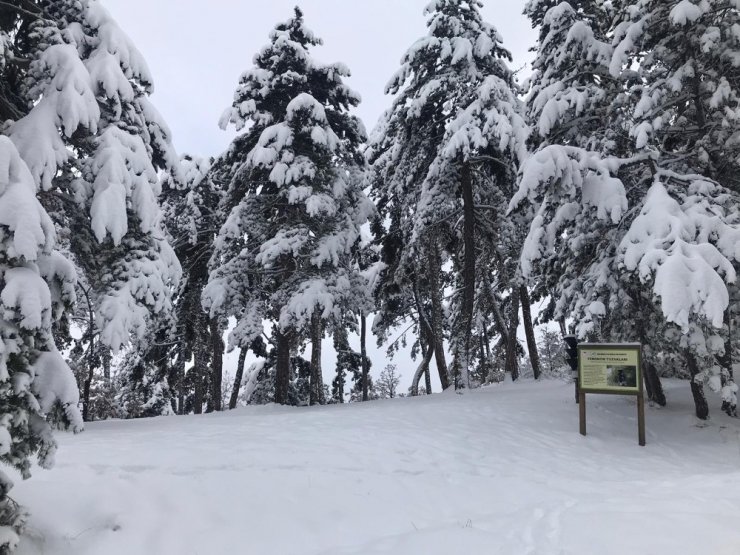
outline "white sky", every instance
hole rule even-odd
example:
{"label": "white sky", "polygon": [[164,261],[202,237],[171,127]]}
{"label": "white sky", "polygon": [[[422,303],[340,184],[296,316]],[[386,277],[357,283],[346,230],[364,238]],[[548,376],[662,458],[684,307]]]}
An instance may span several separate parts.
{"label": "white sky", "polygon": [[[384,94],[385,85],[398,68],[403,54],[415,40],[426,34],[424,9],[429,0],[208,0],[102,0],[147,60],[155,82],[153,102],[171,127],[177,152],[209,156],[219,155],[227,146],[235,134],[218,129],[218,121],[223,111],[230,105],[241,73],[251,67],[253,57],[268,41],[268,35],[275,24],[291,17],[296,3],[303,9],[307,25],[325,42],[313,51],[314,58],[326,62],[345,62],[353,73],[348,82],[364,99],[357,112],[370,131],[391,101]],[[497,27],[514,59],[512,69],[523,69],[522,75],[529,75],[530,47],[535,43],[536,35],[523,15],[524,0],[487,0],[482,11],[484,19]],[[404,348],[393,360],[402,376],[401,391],[409,386],[418,362],[412,362]],[[368,351],[373,364],[373,375],[377,376],[386,364],[385,349],[375,346],[375,338],[368,336]],[[335,356],[330,340],[325,340],[322,363],[325,382],[330,383],[334,376]],[[234,372],[237,355],[234,351],[225,358],[226,373]],[[434,390],[439,391],[439,382],[432,364]],[[359,338],[351,337],[352,346],[359,350]]]}
{"label": "white sky", "polygon": [[[425,34],[425,18],[422,13],[429,0],[215,0],[102,0],[145,56],[155,80],[154,103],[173,130],[175,146],[181,154],[217,155],[226,148],[234,134],[218,129],[218,118],[230,104],[241,73],[251,67],[254,54],[268,41],[268,34],[275,24],[291,17],[296,3],[303,9],[308,27],[324,40],[324,45],[314,50],[314,56],[324,62],[345,62],[353,72],[349,83],[364,99],[357,112],[370,130],[389,103],[389,98],[384,96],[385,85],[398,67],[402,55],[415,40]],[[536,36],[522,12],[525,0],[487,0],[482,12],[485,19],[497,27],[514,58],[513,69],[521,68],[532,59],[528,49],[534,44]]]}

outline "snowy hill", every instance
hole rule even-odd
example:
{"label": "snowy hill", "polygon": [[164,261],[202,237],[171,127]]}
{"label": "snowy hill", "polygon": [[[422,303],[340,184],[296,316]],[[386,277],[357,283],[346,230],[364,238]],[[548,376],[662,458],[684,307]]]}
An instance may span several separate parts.
{"label": "snowy hill", "polygon": [[706,427],[696,427],[686,382],[668,382],[669,409],[647,409],[648,446],[638,447],[633,398],[589,396],[589,437],[579,437],[572,385],[553,382],[514,384],[467,393],[317,408],[260,407],[209,416],[95,423],[79,436],[62,435],[56,468],[50,472],[36,471],[34,479],[17,485],[13,492],[19,501],[33,508],[31,537],[23,539],[19,554],[89,555],[342,554],[658,554],[740,554],[740,428],[735,421],[719,416]]}

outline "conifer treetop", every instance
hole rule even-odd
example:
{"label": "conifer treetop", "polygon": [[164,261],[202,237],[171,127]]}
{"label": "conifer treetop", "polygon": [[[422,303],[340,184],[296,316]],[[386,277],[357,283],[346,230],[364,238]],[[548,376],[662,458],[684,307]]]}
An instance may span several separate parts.
{"label": "conifer treetop", "polygon": [[[311,47],[320,45],[324,42],[305,26],[303,14],[299,8],[295,8],[295,16],[286,22],[278,24],[269,34],[270,42],[253,57],[254,67],[242,74],[232,106],[225,111],[219,123],[223,130],[233,124],[238,132],[250,125],[266,127],[282,119],[289,104],[298,94],[310,94],[320,104],[343,113],[360,103],[362,97],[343,83],[343,78],[350,76],[350,71],[344,63],[321,64],[312,58],[309,51]],[[354,126],[362,125],[355,121]],[[364,128],[361,133],[364,139]]]}
{"label": "conifer treetop", "polygon": [[[428,34],[415,42],[401,60],[401,67],[386,86],[386,94],[396,94],[407,85],[412,90],[424,84],[440,88],[441,83],[435,83],[433,79],[452,74],[461,79],[479,79],[483,76],[493,74],[502,76],[510,73],[503,62],[512,60],[511,53],[502,46],[502,39],[495,27],[483,21],[479,9],[482,5],[480,1],[454,0],[433,0],[426,8]],[[426,94],[432,94],[432,89]]]}

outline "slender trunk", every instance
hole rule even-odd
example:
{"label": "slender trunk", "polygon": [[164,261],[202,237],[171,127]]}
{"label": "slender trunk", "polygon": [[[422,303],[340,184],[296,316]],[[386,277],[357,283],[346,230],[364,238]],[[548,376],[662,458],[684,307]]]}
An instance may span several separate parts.
{"label": "slender trunk", "polygon": [[703,385],[696,382],[695,378],[700,372],[697,360],[693,354],[687,350],[686,353],[686,358],[691,378],[691,389],[695,405],[696,416],[702,420],[707,420],[709,416],[709,410],[707,401],[704,392]]}
{"label": "slender trunk", "polygon": [[229,404],[229,409],[232,410],[236,408],[243,378],[245,363],[248,349],[243,347],[240,351],[236,374],[230,399]]}
{"label": "slender trunk", "polygon": [[479,340],[479,360],[480,374],[482,383],[486,382],[488,363],[486,355],[485,347],[484,342],[484,336],[483,332],[486,328],[486,324],[484,322],[482,325],[482,329],[478,336]]}
{"label": "slender trunk", "polygon": [[177,393],[176,408],[176,414],[181,415],[185,414],[185,390],[184,386],[185,366],[185,356],[186,348],[185,341],[181,340],[178,349],[178,353],[176,370],[175,388]]}
{"label": "slender trunk", "polygon": [[90,418],[89,410],[90,400],[91,383],[93,379],[94,373],[94,368],[91,360],[88,363],[88,372],[84,382],[83,391],[83,421],[88,422]]}
{"label": "slender trunk", "polygon": [[518,344],[517,333],[519,322],[519,296],[514,289],[511,295],[510,317],[506,355],[506,371],[510,373],[513,381],[515,381],[519,378],[518,355]]}
{"label": "slender trunk", "polygon": [[276,350],[275,383],[275,404],[286,405],[288,402],[288,395],[290,379],[290,367],[291,341],[290,332],[283,333],[279,330],[275,330],[276,340]]}
{"label": "slender trunk", "polygon": [[540,366],[539,357],[531,314],[531,303],[529,293],[526,285],[521,285],[520,290],[520,294],[524,327],[525,331],[529,355],[534,375],[535,380],[540,379]]}
{"label": "slender trunk", "polygon": [[211,398],[209,404],[209,412],[218,411],[223,410],[222,401],[223,365],[224,344],[220,327],[217,317],[210,320],[210,333],[212,354],[211,367]]}
{"label": "slender trunk", "polygon": [[207,364],[207,359],[205,356],[205,350],[202,346],[196,345],[194,352],[194,364],[191,372],[193,376],[193,414],[202,414],[205,394],[205,379]]}
{"label": "slender trunk", "polygon": [[91,385],[94,375],[94,361],[95,339],[94,331],[95,329],[95,320],[93,306],[89,294],[89,290],[83,289],[87,303],[88,311],[88,324],[87,335],[89,343],[87,355],[87,375],[84,382],[83,389],[83,421],[89,421],[89,406]]}
{"label": "slender trunk", "polygon": [[[434,348],[432,343],[429,341],[425,354],[414,375],[411,388],[411,396],[418,396],[418,386],[421,376],[429,374],[429,365],[433,356],[433,352]],[[430,392],[427,389],[427,394]]]}
{"label": "slender trunk", "polygon": [[648,366],[652,366],[652,363],[648,361],[643,361],[643,381],[645,389],[645,393],[647,394],[648,400],[652,401],[654,393],[652,387],[652,383],[648,376],[649,372],[648,370]]}
{"label": "slender trunk", "polygon": [[667,402],[660,378],[657,372],[656,366],[652,363],[645,364],[645,375],[646,379],[650,384],[650,388],[651,394],[649,394],[649,399],[660,406],[666,406]]}
{"label": "slender trunk", "polygon": [[566,320],[562,319],[558,321],[560,329],[560,330],[563,337],[566,337],[564,336],[568,335],[565,321]]}
{"label": "slender trunk", "polygon": [[488,332],[487,326],[484,326],[482,336],[484,342],[486,361],[485,376],[488,383],[493,378],[492,373],[495,365],[494,364],[493,357],[490,344],[490,338]]}
{"label": "slender trunk", "polygon": [[463,203],[463,232],[464,254],[463,281],[463,299],[461,319],[463,326],[462,346],[457,347],[462,349],[462,353],[456,353],[456,361],[460,374],[459,384],[456,380],[456,387],[470,388],[469,368],[470,362],[471,341],[475,299],[476,254],[475,249],[475,210],[472,178],[469,164],[464,163],[461,172],[461,183]]}
{"label": "slender trunk", "polygon": [[[655,365],[649,359],[643,366],[644,382],[646,386],[646,392],[648,395],[648,400],[662,406],[666,406],[667,402],[660,378]],[[648,347],[648,341],[644,326],[642,321],[638,321],[638,331],[643,348]]]}
{"label": "slender trunk", "polygon": [[360,316],[361,322],[361,331],[360,335],[361,347],[362,381],[362,401],[368,401],[369,397],[369,368],[368,363],[366,343],[367,327],[366,316],[363,311]]}
{"label": "slender trunk", "polygon": [[[498,297],[492,289],[491,285],[486,276],[483,276],[485,286],[488,292],[491,305],[491,310],[494,318],[494,322],[499,334],[504,340],[505,344],[508,344],[508,340],[509,332],[505,317],[500,305]],[[484,329],[484,333],[487,338],[487,330]],[[490,346],[489,348],[489,360],[490,358]],[[486,339],[487,344],[491,343]]]}
{"label": "slender trunk", "polygon": [[[724,353],[714,357],[723,370],[721,377],[721,384],[723,388],[731,384],[734,380],[732,349],[732,344],[731,340],[732,334],[732,326],[730,309],[725,310],[724,319],[724,323],[727,328],[727,333],[724,345]],[[731,416],[737,416],[737,404],[723,399],[722,404],[722,411]]]}
{"label": "slender trunk", "polygon": [[440,281],[441,267],[441,262],[438,245],[433,237],[430,241],[428,261],[429,265],[429,275],[428,273],[432,311],[432,315],[431,320],[435,361],[439,375],[442,391],[450,387],[450,383],[448,369],[444,349],[444,310],[442,302]]}
{"label": "slender trunk", "polygon": [[103,347],[104,350],[102,355],[103,371],[104,379],[107,385],[110,383],[111,376],[111,372],[112,356],[109,347]]}
{"label": "slender trunk", "polygon": [[[420,347],[424,353],[424,360],[429,357],[425,365],[424,362],[418,367],[417,372],[423,372],[425,379],[426,393],[431,394],[431,380],[429,367],[434,349],[434,332],[431,320],[425,310],[418,287],[418,282],[414,281],[414,294],[419,320],[419,341]],[[419,377],[415,378],[412,395],[418,395],[418,385]],[[427,350],[423,349],[426,344]]]}
{"label": "slender trunk", "polygon": [[311,360],[310,391],[310,397],[309,401],[310,405],[324,404],[324,400],[323,381],[321,365],[321,353],[323,333],[323,327],[320,310],[317,307],[311,317],[311,341],[312,345]]}

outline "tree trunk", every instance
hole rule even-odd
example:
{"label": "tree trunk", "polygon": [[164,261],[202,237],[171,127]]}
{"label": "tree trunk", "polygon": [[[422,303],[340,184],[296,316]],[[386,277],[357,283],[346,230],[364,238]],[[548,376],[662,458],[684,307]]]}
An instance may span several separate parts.
{"label": "tree trunk", "polygon": [[463,329],[462,345],[458,346],[456,365],[459,370],[460,375],[455,384],[457,388],[470,388],[469,368],[470,362],[471,341],[475,299],[476,258],[475,247],[475,210],[472,178],[469,163],[464,163],[461,170],[461,184],[463,203],[463,234],[464,252],[463,275],[463,298],[461,318]]}
{"label": "tree trunk", "polygon": [[194,365],[190,372],[193,377],[193,410],[194,414],[202,414],[204,405],[208,391],[208,368],[209,358],[212,352],[211,339],[209,335],[209,322],[206,315],[200,310],[194,317],[196,320],[194,327],[194,334],[193,357]]}
{"label": "tree trunk", "polygon": [[275,383],[275,404],[286,405],[288,402],[288,395],[290,379],[290,367],[291,341],[290,332],[283,333],[279,330],[275,330],[276,340],[276,350]]}
{"label": "tree trunk", "polygon": [[205,356],[205,349],[197,344],[194,353],[194,364],[192,369],[194,390],[193,391],[193,414],[202,414],[205,394],[205,383],[204,383],[207,365],[207,360]]}
{"label": "tree trunk", "polygon": [[703,385],[696,382],[695,378],[700,372],[696,358],[688,349],[686,352],[686,358],[691,378],[691,389],[695,405],[696,416],[702,420],[707,420],[709,416],[708,404],[704,392]]}
{"label": "tree trunk", "polygon": [[653,397],[653,392],[652,383],[648,376],[648,366],[653,364],[647,361],[643,361],[643,381],[648,400],[652,401]]}
{"label": "tree trunk", "polygon": [[[418,385],[422,375],[429,375],[429,365],[433,356],[433,346],[431,342],[429,342],[425,354],[414,375],[411,388],[411,396],[418,396]],[[427,394],[429,394],[429,390],[427,390]]]}
{"label": "tree trunk", "polygon": [[517,291],[513,290],[511,296],[510,317],[506,353],[506,371],[510,373],[513,381],[515,381],[519,378],[518,355],[518,344],[517,333],[519,322],[519,295]]}
{"label": "tree trunk", "polygon": [[310,390],[310,394],[309,405],[324,404],[324,396],[323,381],[321,365],[321,353],[323,334],[323,325],[320,312],[317,307],[312,314],[311,323],[311,342],[312,346],[311,359]]}
{"label": "tree trunk", "polygon": [[425,372],[425,383],[426,393],[427,395],[431,395],[433,391],[432,390],[431,375],[429,367],[429,364],[427,364]]}
{"label": "tree trunk", "polygon": [[363,311],[360,316],[361,322],[361,331],[360,335],[361,347],[362,381],[362,401],[368,401],[369,397],[369,371],[367,353],[366,343],[367,327],[366,316]]}
{"label": "tree trunk", "polygon": [[535,380],[540,379],[540,366],[539,357],[534,330],[531,314],[531,303],[529,293],[526,285],[521,285],[520,290],[520,296],[522,307],[523,320],[527,343],[529,356],[533,371]]}
{"label": "tree trunk", "polygon": [[[655,366],[649,359],[643,366],[644,380],[649,401],[653,402],[663,407],[666,406],[667,402],[663,388]],[[649,347],[647,337],[642,320],[638,320],[638,331],[643,348]]]}
{"label": "tree trunk", "polygon": [[90,298],[89,291],[82,288],[87,302],[88,314],[88,322],[87,337],[89,342],[87,355],[87,374],[83,386],[83,412],[82,417],[85,422],[89,421],[89,407],[91,384],[94,377],[94,366],[95,336],[94,332],[95,328],[95,318],[93,306]]}
{"label": "tree trunk", "polygon": [[103,366],[103,374],[106,385],[110,385],[111,373],[112,355],[110,349],[106,346],[100,345],[99,348],[103,348],[102,360]]}
{"label": "tree trunk", "polygon": [[656,366],[653,363],[649,362],[644,365],[644,369],[645,379],[649,384],[648,390],[649,400],[663,407],[666,406],[667,402],[660,378],[657,372]]}
{"label": "tree trunk", "polygon": [[94,374],[94,368],[90,360],[88,363],[88,371],[84,382],[83,391],[83,421],[88,423],[90,416],[89,411],[91,384]]}
{"label": "tree trunk", "polygon": [[230,399],[229,404],[229,409],[232,410],[236,408],[241,387],[246,358],[248,349],[243,347],[240,351],[236,374]]}
{"label": "tree trunk", "polygon": [[[725,310],[724,319],[724,323],[727,328],[727,333],[724,346],[724,353],[719,356],[715,356],[716,361],[724,370],[721,377],[721,384],[723,388],[727,386],[734,381],[732,349],[732,325],[730,309]],[[737,407],[736,403],[732,403],[723,399],[722,404],[722,411],[731,416],[737,416]]]}
{"label": "tree trunk", "polygon": [[217,318],[210,319],[210,333],[212,353],[211,368],[211,398],[209,404],[209,412],[218,411],[223,410],[222,401],[223,363],[224,344],[220,327]]}
{"label": "tree trunk", "polygon": [[430,239],[428,262],[429,262],[429,283],[432,308],[432,330],[435,361],[439,375],[441,386],[443,391],[450,387],[449,374],[444,349],[444,309],[442,304],[441,289],[440,285],[441,263],[439,249],[435,238]]}

